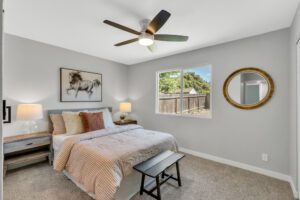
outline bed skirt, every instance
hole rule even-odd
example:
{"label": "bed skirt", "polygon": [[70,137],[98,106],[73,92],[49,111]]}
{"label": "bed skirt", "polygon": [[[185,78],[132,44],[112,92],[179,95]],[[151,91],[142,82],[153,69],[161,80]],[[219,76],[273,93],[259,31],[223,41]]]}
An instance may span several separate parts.
{"label": "bed skirt", "polygon": [[[120,187],[117,192],[115,196],[115,200],[129,200],[137,193],[138,193],[140,188],[141,174],[135,171],[133,171],[133,172],[122,180]],[[79,183],[77,183],[71,175],[65,170],[63,172],[72,182],[76,184],[76,186],[80,188],[81,190],[85,192],[91,197],[94,199],[95,199],[95,194],[91,193],[87,193],[83,186]]]}

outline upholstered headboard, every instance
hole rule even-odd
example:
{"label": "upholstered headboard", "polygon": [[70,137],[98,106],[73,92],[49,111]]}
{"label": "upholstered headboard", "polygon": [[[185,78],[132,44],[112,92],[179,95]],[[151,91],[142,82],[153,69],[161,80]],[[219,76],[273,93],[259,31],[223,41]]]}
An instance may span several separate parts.
{"label": "upholstered headboard", "polygon": [[111,113],[112,111],[112,107],[101,107],[99,108],[90,108],[74,109],[62,109],[48,110],[48,129],[49,133],[52,133],[53,131],[53,127],[52,122],[50,118],[50,114],[62,114],[62,112],[74,112],[87,111],[85,110],[91,111],[96,110],[105,109],[107,108]]}

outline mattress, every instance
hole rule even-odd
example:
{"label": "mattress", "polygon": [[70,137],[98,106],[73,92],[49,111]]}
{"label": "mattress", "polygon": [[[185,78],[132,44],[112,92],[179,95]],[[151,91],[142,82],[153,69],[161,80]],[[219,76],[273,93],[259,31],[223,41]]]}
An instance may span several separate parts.
{"label": "mattress", "polygon": [[67,140],[67,138],[72,136],[73,135],[60,134],[58,135],[53,135],[53,148],[55,152],[58,150],[63,143],[66,138]]}

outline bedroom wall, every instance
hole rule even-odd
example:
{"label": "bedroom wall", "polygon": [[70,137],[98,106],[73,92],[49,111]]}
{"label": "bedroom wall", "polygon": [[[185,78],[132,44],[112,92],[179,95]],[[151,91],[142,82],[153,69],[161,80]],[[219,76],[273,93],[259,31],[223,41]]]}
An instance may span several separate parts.
{"label": "bedroom wall", "polygon": [[290,174],[293,180],[293,182],[296,188],[298,188],[297,177],[297,137],[297,102],[296,104],[297,98],[297,72],[297,58],[297,44],[296,46],[297,41],[300,37],[300,8],[299,5],[291,27],[290,36],[290,66],[291,64],[290,76],[289,81],[290,79],[290,96],[291,94],[290,103],[290,125],[291,129],[290,134],[290,147],[289,151],[290,159],[290,169],[289,167]]}
{"label": "bedroom wall", "polygon": [[[168,132],[174,134],[178,141],[180,146],[192,150],[251,165],[285,174],[289,174],[289,98],[290,93],[289,88],[289,29],[281,30],[253,37],[172,56],[167,57],[135,65],[129,67],[129,97],[133,103],[134,115],[145,128]],[[207,63],[212,64],[212,119],[203,119],[188,117],[167,116],[155,114],[155,75],[156,71],[181,66],[200,66]],[[275,92],[273,98],[264,106],[258,109],[252,110],[241,110],[234,107],[227,103],[222,93],[223,84],[228,75],[238,68],[251,66],[260,68],[266,71],[273,77],[275,84]],[[261,159],[261,153],[269,153],[269,162],[263,162]]]}
{"label": "bedroom wall", "polygon": [[[78,108],[88,108],[104,106],[112,106],[115,111],[118,109],[118,103],[127,99],[127,75],[128,69],[125,65],[68,50],[26,39],[11,35],[4,34],[4,57],[3,72],[5,75],[3,78],[3,91],[4,99],[8,100],[8,105],[12,105],[13,123],[4,125],[4,136],[24,133],[22,123],[15,121],[16,107],[18,103],[41,103],[46,111],[47,109]],[[63,103],[59,102],[59,67],[64,67],[77,69],[94,72],[102,73],[103,83],[103,102],[89,103]],[[45,119],[38,121],[38,130],[46,130],[47,124]]]}

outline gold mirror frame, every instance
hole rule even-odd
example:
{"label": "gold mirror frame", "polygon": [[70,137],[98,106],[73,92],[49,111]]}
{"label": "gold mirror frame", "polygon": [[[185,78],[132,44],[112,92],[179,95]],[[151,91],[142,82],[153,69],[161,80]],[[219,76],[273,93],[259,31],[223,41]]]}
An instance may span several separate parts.
{"label": "gold mirror frame", "polygon": [[[251,67],[247,67],[249,68],[242,68],[233,72],[233,73],[229,75],[227,79],[225,81],[223,87],[223,94],[226,100],[232,105],[238,108],[243,109],[249,110],[251,109],[255,109],[262,106],[268,102],[271,98],[274,92],[274,84],[273,80],[269,74],[268,74],[264,71],[260,69]],[[260,74],[258,75],[262,76],[267,82],[268,86],[268,91],[266,95],[262,100],[255,104],[247,105],[243,105],[236,102],[231,98],[228,92],[228,87],[232,79],[239,74],[243,72],[254,73]]]}

